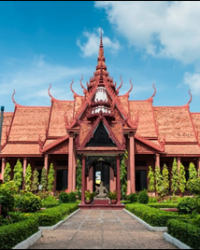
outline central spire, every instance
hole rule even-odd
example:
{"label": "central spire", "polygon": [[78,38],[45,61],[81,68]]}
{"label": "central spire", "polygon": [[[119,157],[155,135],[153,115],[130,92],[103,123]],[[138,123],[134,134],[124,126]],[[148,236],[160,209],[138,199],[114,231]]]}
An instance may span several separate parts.
{"label": "central spire", "polygon": [[99,53],[98,60],[98,64],[96,68],[96,74],[94,75],[102,75],[103,72],[107,72],[107,68],[105,64],[104,50],[103,43],[103,35],[101,30],[100,40]]}

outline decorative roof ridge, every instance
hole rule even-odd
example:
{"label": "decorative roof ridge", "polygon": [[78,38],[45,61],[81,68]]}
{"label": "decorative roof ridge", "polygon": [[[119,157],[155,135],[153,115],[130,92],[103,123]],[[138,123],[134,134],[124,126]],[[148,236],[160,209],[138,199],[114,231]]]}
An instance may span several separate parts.
{"label": "decorative roof ridge", "polygon": [[27,106],[20,105],[17,103],[16,102],[14,98],[15,92],[16,94],[15,90],[15,88],[12,96],[12,100],[15,105],[15,107],[25,107]]}
{"label": "decorative roof ridge", "polygon": [[52,87],[51,82],[48,89],[48,94],[51,99],[51,102],[74,102],[74,100],[69,101],[71,100],[59,100],[53,97],[51,93],[50,94],[50,90]]}
{"label": "decorative roof ridge", "polygon": [[39,147],[39,151],[42,153],[44,153],[49,150],[63,142],[69,138],[69,137],[68,133],[67,135],[60,137],[56,140],[47,145],[46,147],[42,148],[44,146],[44,142],[41,141],[41,137],[39,135],[38,141]]}
{"label": "decorative roof ridge", "polygon": [[119,94],[119,90],[120,90],[123,84],[122,76],[120,76],[121,83],[119,87],[117,88],[116,92],[117,96]]}
{"label": "decorative roof ridge", "polygon": [[129,94],[130,94],[133,88],[133,84],[131,78],[130,81],[129,81],[131,85],[131,87],[129,91],[125,94],[120,97],[128,97],[129,99]]}
{"label": "decorative roof ridge", "polygon": [[151,141],[148,140],[143,137],[139,136],[140,135],[135,135],[135,138],[140,141],[149,146],[161,152],[164,152],[164,148],[165,147],[161,146],[160,147]]}
{"label": "decorative roof ridge", "polygon": [[86,88],[84,87],[82,83],[83,79],[83,74],[80,81],[80,84],[83,90],[83,94],[86,95],[88,92]]}
{"label": "decorative roof ridge", "polygon": [[200,115],[200,112],[189,112],[192,114]]}
{"label": "decorative roof ridge", "polygon": [[79,95],[73,90],[72,86],[74,82],[72,78],[72,83],[70,84],[70,88],[72,92],[74,95],[74,100],[75,98],[76,97],[84,97]]}
{"label": "decorative roof ridge", "polygon": [[156,90],[154,82],[153,85],[152,85],[154,89],[154,91],[153,95],[149,98],[144,101],[150,102],[153,102],[153,98],[154,98],[156,94]]}

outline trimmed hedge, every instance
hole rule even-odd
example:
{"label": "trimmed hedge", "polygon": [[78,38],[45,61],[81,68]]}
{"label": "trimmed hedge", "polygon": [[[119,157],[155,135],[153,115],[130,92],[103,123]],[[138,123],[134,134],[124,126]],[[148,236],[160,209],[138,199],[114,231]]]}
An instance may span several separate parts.
{"label": "trimmed hedge", "polygon": [[25,240],[30,237],[37,232],[38,232],[38,228],[39,224],[37,219],[35,218],[30,218],[32,219],[27,219],[23,221],[5,226],[1,227],[0,228],[0,249],[11,249],[21,242]]}
{"label": "trimmed hedge", "polygon": [[146,205],[138,204],[127,204],[125,207],[126,209],[134,214],[152,226],[157,227],[163,227],[167,226],[167,222],[172,219],[177,219],[177,217],[180,219],[186,219],[189,217],[185,216],[181,216],[171,212],[162,211],[155,208],[150,207]]}
{"label": "trimmed hedge", "polygon": [[177,208],[178,206],[178,204],[171,203],[173,204],[167,203],[150,203],[146,205],[153,208],[161,209],[159,208]]}
{"label": "trimmed hedge", "polygon": [[188,223],[181,222],[180,220],[171,220],[167,222],[168,229],[168,233],[175,238],[186,244],[192,248],[195,249],[200,249],[200,228],[195,226]]}
{"label": "trimmed hedge", "polygon": [[56,207],[45,210],[37,213],[37,214],[34,215],[37,216],[39,220],[39,226],[52,226],[56,224],[63,219],[63,218],[72,213],[78,209],[78,204],[61,204],[61,205]]}

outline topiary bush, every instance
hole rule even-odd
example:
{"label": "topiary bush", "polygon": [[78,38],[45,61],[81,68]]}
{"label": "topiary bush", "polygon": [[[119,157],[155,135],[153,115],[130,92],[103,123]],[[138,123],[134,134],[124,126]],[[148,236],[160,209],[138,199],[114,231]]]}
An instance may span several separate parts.
{"label": "topiary bush", "polygon": [[133,193],[128,196],[128,201],[129,199],[130,203],[136,203],[138,201],[138,197],[137,194]]}
{"label": "topiary bush", "polygon": [[47,208],[51,208],[59,205],[59,201],[54,197],[52,196],[48,196],[46,199],[42,200],[42,207]]}
{"label": "topiary bush", "polygon": [[144,204],[148,204],[149,200],[149,196],[148,195],[147,190],[142,190],[144,191],[140,192],[139,197],[138,196],[139,203]]}
{"label": "topiary bush", "polygon": [[0,203],[2,206],[2,213],[3,217],[6,217],[8,214],[8,212],[13,210],[15,201],[14,196],[17,192],[17,189],[13,182],[9,182],[5,184],[2,184],[0,187]]}
{"label": "topiary bush", "polygon": [[200,198],[185,198],[183,199],[182,199],[180,203],[178,205],[178,209],[180,214],[185,214],[200,213]]}
{"label": "topiary bush", "polygon": [[69,201],[69,194],[65,193],[66,192],[61,192],[59,196],[59,201],[62,203],[68,203]]}
{"label": "topiary bush", "polygon": [[74,192],[70,192],[72,193],[69,193],[69,202],[74,203],[76,202],[76,194]]}
{"label": "topiary bush", "polygon": [[26,193],[22,195],[21,196],[16,203],[18,208],[23,211],[28,212],[36,212],[36,211],[41,209],[42,205],[42,203],[40,197],[37,196],[31,193]]}

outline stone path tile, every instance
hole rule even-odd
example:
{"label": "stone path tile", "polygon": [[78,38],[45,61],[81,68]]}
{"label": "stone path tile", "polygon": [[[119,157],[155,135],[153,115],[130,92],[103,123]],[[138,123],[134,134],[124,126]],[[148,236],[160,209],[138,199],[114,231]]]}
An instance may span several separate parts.
{"label": "stone path tile", "polygon": [[176,249],[175,247],[163,239],[163,233],[153,232],[148,231],[147,229],[129,215],[123,211],[89,210],[87,211],[81,210],[58,228],[53,231],[43,231],[43,237],[30,249]]}

